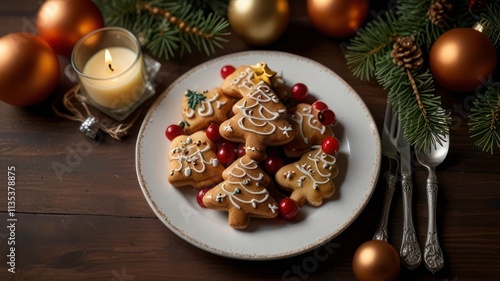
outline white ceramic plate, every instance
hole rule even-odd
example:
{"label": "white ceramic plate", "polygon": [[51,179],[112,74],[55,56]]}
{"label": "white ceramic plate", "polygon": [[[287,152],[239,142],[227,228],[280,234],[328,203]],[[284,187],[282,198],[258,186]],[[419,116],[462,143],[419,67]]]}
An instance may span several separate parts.
{"label": "white ceramic plate", "polygon": [[[369,200],[376,184],[380,166],[380,140],[376,126],[369,111],[360,97],[347,83],[331,70],[316,62],[299,56],[281,52],[263,51],[252,51],[227,55],[204,63],[190,70],[170,85],[152,106],[145,118],[139,133],[136,149],[136,171],[143,192],[149,204],[161,221],[173,232],[195,246],[216,254],[233,258],[253,260],[265,260],[283,258],[299,254],[320,246],[338,235],[355,220]],[[279,218],[273,219],[251,219],[248,228],[244,230],[235,230],[227,225],[227,212],[203,209],[196,203],[196,191],[190,188],[178,189],[171,186],[167,180],[168,163],[167,158],[170,142],[164,135],[165,127],[181,120],[180,104],[184,91],[188,89],[206,90],[223,83],[219,73],[222,66],[229,64],[234,66],[255,64],[261,61],[266,61],[269,67],[282,75],[288,85],[301,82],[307,85],[311,94],[327,103],[337,115],[337,123],[334,129],[335,134],[342,142],[337,160],[340,172],[334,181],[337,188],[336,194],[320,207],[302,207],[300,215],[295,221],[287,222]]]}

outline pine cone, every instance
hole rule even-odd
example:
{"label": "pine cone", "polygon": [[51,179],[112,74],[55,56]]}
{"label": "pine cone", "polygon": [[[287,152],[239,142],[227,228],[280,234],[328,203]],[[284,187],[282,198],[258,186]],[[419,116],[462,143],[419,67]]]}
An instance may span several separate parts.
{"label": "pine cone", "polygon": [[427,15],[430,21],[435,25],[441,27],[443,27],[450,18],[450,14],[452,9],[453,9],[453,4],[448,0],[432,0],[428,10]]}
{"label": "pine cone", "polygon": [[403,66],[408,69],[413,70],[417,70],[422,66],[423,62],[422,53],[419,47],[413,43],[413,38],[409,36],[403,37],[398,37],[396,42],[393,46],[393,51],[392,49],[391,56],[395,64],[399,66]]}

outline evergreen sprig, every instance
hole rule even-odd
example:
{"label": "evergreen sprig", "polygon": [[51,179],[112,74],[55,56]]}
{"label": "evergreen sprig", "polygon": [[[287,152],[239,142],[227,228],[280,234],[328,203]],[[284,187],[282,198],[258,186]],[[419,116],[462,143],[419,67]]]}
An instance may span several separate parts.
{"label": "evergreen sprig", "polygon": [[347,64],[352,70],[353,74],[361,80],[370,80],[374,75],[376,68],[376,62],[386,53],[390,51],[398,35],[396,31],[395,24],[397,21],[394,12],[390,11],[379,17],[366,25],[363,29],[359,30],[356,36],[352,39],[351,43],[347,48],[346,58]]}
{"label": "evergreen sprig", "polygon": [[379,16],[359,31],[347,48],[346,60],[354,75],[364,80],[368,80],[373,76],[388,92],[388,101],[398,113],[402,123],[405,137],[410,144],[420,151],[428,151],[446,137],[451,120],[448,113],[442,109],[440,98],[434,94],[434,85],[433,78],[429,70],[409,70],[394,63],[390,53],[397,38],[401,36],[410,36],[414,38],[421,38],[420,42],[425,45],[429,38],[422,35],[429,24],[426,14],[431,1],[403,0],[397,5],[395,11],[388,11],[383,17]]}
{"label": "evergreen sprig", "polygon": [[469,126],[472,134],[471,137],[476,138],[475,145],[479,147],[484,151],[489,152],[493,154],[494,150],[500,148],[500,83],[492,83],[487,89],[485,93],[478,96],[478,99],[472,104],[474,105],[469,116]]}
{"label": "evergreen sprig", "polygon": [[423,71],[419,70],[414,71],[395,66],[389,52],[377,62],[377,70],[375,74],[377,80],[384,88],[388,90],[388,100],[399,117],[403,126],[404,135],[408,142],[420,151],[428,151],[429,149],[442,141],[448,132],[449,125],[451,121],[448,114],[441,106],[441,102],[439,97],[434,95],[434,85],[431,73],[427,70]]}
{"label": "evergreen sprig", "polygon": [[[459,27],[471,27],[480,18],[469,10],[468,1],[451,1],[454,6],[447,21],[438,27],[429,18],[427,14],[432,0],[399,0],[395,8],[384,15],[375,18],[357,33],[348,46],[346,55],[347,63],[354,75],[363,80],[368,80],[373,77],[388,91],[388,101],[397,112],[402,120],[405,138],[418,150],[427,150],[443,140],[448,131],[451,120],[447,111],[442,108],[440,98],[434,94],[434,79],[428,68],[415,70],[399,67],[394,63],[390,54],[391,48],[398,37],[411,36],[418,47],[428,52],[433,44],[443,33],[452,28]],[[496,86],[479,97],[472,108],[470,125],[472,137],[478,138],[476,145],[487,151],[491,152],[500,145],[500,87]],[[491,0],[486,10],[480,16],[482,23],[487,25],[491,32],[489,37],[497,49],[497,54],[500,47],[500,0]]]}
{"label": "evergreen sprig", "polygon": [[[222,42],[227,42],[226,36],[230,34],[227,30],[229,24],[224,15],[227,8],[227,0],[154,0],[148,1],[126,0],[100,0],[96,1],[108,26],[120,26],[129,30],[137,36],[142,45],[146,47],[154,56],[161,57],[168,59],[177,55],[181,56],[195,49],[210,55],[223,48]],[[165,16],[167,10],[170,17]]]}

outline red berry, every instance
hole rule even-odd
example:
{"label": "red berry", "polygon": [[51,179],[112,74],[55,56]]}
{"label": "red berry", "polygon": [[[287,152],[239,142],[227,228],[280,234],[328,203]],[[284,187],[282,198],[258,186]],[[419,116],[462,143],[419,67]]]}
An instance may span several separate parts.
{"label": "red berry", "polygon": [[280,157],[276,156],[269,156],[265,161],[264,165],[265,169],[268,173],[272,175],[276,174],[279,169],[284,166],[284,162],[283,161]]}
{"label": "red berry", "polygon": [[220,71],[221,77],[224,79],[235,71],[235,68],[233,66],[229,65],[226,65],[222,67]]}
{"label": "red berry", "polygon": [[203,208],[207,208],[206,207],[203,202],[203,198],[207,191],[211,189],[212,188],[202,188],[204,189],[200,189],[197,193],[196,199],[198,204]]}
{"label": "red berry", "polygon": [[293,85],[291,89],[291,96],[296,100],[301,101],[307,98],[308,94],[309,94],[308,89],[306,85],[302,83],[297,83]]}
{"label": "red berry", "polygon": [[292,220],[297,214],[299,209],[297,203],[293,200],[289,198],[285,198],[279,201],[279,208],[278,210],[281,217],[286,220]]}
{"label": "red berry", "polygon": [[325,110],[321,110],[318,114],[318,120],[319,120],[321,124],[326,125],[326,126],[334,124],[336,120],[336,116],[334,112],[330,109],[323,109]]}
{"label": "red berry", "polygon": [[236,153],[234,150],[233,146],[228,143],[225,143],[227,144],[221,146],[217,153],[218,159],[221,164],[225,166],[229,165],[236,160]]}
{"label": "red berry", "polygon": [[183,129],[178,125],[174,124],[170,124],[166,129],[165,134],[167,138],[171,141],[176,138],[176,137],[181,135],[185,135],[185,133]]}
{"label": "red berry", "polygon": [[340,147],[340,143],[338,139],[334,137],[330,136],[324,139],[322,143],[322,151],[330,155],[334,155],[338,152]]}
{"label": "red berry", "polygon": [[238,147],[237,152],[238,157],[243,157],[245,154],[246,156],[245,143],[240,143]]}
{"label": "red berry", "polygon": [[207,128],[206,130],[206,134],[207,138],[214,142],[216,142],[221,139],[221,136],[219,130],[219,125],[215,123],[211,123]]}
{"label": "red berry", "polygon": [[328,108],[328,106],[323,102],[319,100],[317,101],[316,101],[310,106],[313,108],[319,111],[323,110]]}

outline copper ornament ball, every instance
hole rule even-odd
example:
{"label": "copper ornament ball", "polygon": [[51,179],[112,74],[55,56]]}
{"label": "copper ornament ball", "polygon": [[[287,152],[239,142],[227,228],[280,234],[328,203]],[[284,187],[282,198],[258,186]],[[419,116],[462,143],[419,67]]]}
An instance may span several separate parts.
{"label": "copper ornament ball", "polygon": [[369,9],[369,0],[307,0],[307,11],[310,19],[314,26],[322,33],[328,36],[339,38],[344,38],[352,35],[356,33],[356,31],[362,27],[367,17]]}
{"label": "copper ornament ball", "polygon": [[356,251],[353,258],[353,271],[355,276],[358,281],[392,281],[397,279],[400,271],[400,259],[399,255],[392,245],[384,241],[378,240],[373,240],[363,243]]}
{"label": "copper ornament ball", "polygon": [[289,17],[289,5],[287,0],[231,0],[228,5],[228,20],[232,30],[235,34],[251,45],[267,45],[276,41],[283,33],[288,25]]}
{"label": "copper ornament ball", "polygon": [[0,38],[0,100],[12,105],[19,106],[26,106],[33,105],[43,100],[51,94],[58,82],[60,73],[59,62],[56,55],[50,46],[41,38],[35,35],[26,33],[12,33]]}
{"label": "copper ornament ball", "polygon": [[496,68],[497,57],[495,48],[491,41],[482,33],[471,28],[455,28],[444,33],[437,39],[431,48],[429,56],[429,63],[430,69],[435,79],[446,89],[458,92],[466,92],[475,90],[483,81],[487,81]]}
{"label": "copper ornament ball", "polygon": [[56,53],[67,57],[71,56],[72,49],[80,38],[89,32],[104,26],[104,21],[99,9],[91,0],[47,0],[40,8],[37,14],[36,25],[39,36],[48,42],[52,47]]}

